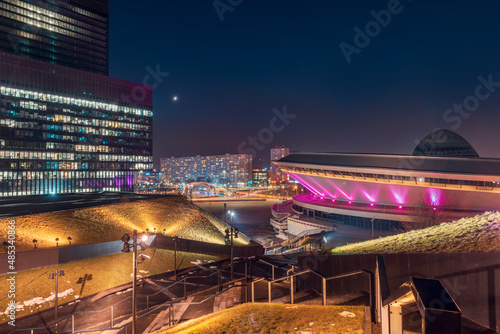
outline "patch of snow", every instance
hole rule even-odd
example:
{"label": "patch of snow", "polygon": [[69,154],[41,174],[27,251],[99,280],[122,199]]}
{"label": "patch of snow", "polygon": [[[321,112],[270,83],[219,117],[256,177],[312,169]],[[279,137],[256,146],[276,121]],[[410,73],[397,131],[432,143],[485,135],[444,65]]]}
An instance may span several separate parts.
{"label": "patch of snow", "polygon": [[[16,306],[16,310],[17,312],[21,311],[26,307],[31,307],[36,306],[41,307],[42,304],[55,300],[55,294],[51,292],[51,295],[45,298],[41,297],[36,297],[21,303],[17,303]],[[73,289],[69,289],[58,293],[58,298],[63,298],[73,293]],[[7,309],[4,314],[8,314],[9,310]]]}
{"label": "patch of snow", "polygon": [[344,317],[348,317],[351,318],[355,317],[355,314],[351,312],[347,311],[344,311],[341,313],[338,314]]}
{"label": "patch of snow", "polygon": [[192,264],[197,265],[201,265],[202,263],[202,261],[201,260],[198,260],[190,262]]}
{"label": "patch of snow", "polygon": [[144,273],[145,274],[149,272],[150,271],[139,270],[140,273]]}
{"label": "patch of snow", "polygon": [[122,291],[116,292],[116,295],[118,295],[132,291],[132,288],[129,288],[129,289]]}
{"label": "patch of snow", "polygon": [[310,322],[309,325],[309,326],[313,326],[314,324],[314,322]]}

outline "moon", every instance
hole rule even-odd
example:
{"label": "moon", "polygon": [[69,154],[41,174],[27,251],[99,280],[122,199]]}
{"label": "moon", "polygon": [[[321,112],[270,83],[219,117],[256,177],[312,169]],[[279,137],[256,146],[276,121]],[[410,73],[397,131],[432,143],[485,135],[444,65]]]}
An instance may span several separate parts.
{"label": "moon", "polygon": [[177,101],[178,100],[178,96],[173,96],[172,100],[173,98],[173,101]]}

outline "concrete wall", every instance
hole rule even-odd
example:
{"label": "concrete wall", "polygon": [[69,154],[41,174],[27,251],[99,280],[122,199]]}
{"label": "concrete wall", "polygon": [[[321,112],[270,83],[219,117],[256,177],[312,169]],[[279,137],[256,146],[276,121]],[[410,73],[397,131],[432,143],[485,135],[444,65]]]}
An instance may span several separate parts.
{"label": "concrete wall", "polygon": [[[393,254],[383,255],[385,262],[389,283],[390,293],[394,292],[397,288],[411,277],[418,277],[439,279],[461,309],[464,316],[482,325],[498,331],[500,327],[500,252],[476,253],[433,253],[411,254]],[[302,269],[309,268],[314,269],[328,276],[364,269],[374,272],[376,264],[376,255],[333,255],[331,256],[304,256],[299,258],[299,265]],[[328,292],[367,290],[368,283],[366,278],[360,276],[353,279],[346,278],[338,281],[332,281],[328,283]],[[320,280],[310,274],[309,279],[300,279],[300,288],[321,290]]]}

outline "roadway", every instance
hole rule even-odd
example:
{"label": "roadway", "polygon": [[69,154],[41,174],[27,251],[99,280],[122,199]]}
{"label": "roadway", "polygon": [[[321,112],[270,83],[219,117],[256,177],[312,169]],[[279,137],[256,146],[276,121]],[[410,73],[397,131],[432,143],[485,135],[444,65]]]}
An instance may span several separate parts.
{"label": "roadway", "polygon": [[[271,207],[277,203],[281,203],[281,200],[271,199],[257,201],[247,201],[243,200],[237,201],[227,201],[227,209],[236,212],[232,219],[233,224],[238,230],[265,246],[270,246],[271,242],[275,245],[283,242],[283,238],[278,238],[278,233],[273,231],[270,224],[271,212]],[[201,201],[193,203],[221,219],[225,221],[224,205],[224,201]],[[227,223],[229,224],[231,221],[228,214]]]}

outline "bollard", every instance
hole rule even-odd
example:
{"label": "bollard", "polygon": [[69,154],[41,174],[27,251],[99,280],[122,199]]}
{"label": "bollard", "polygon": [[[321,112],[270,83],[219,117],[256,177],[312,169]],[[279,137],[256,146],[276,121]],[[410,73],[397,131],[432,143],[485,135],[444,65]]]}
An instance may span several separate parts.
{"label": "bollard", "polygon": [[326,306],[326,279],[324,278],[322,278],[322,305]]}
{"label": "bollard", "polygon": [[271,291],[271,282],[268,282],[268,302],[270,303],[272,302]]}

